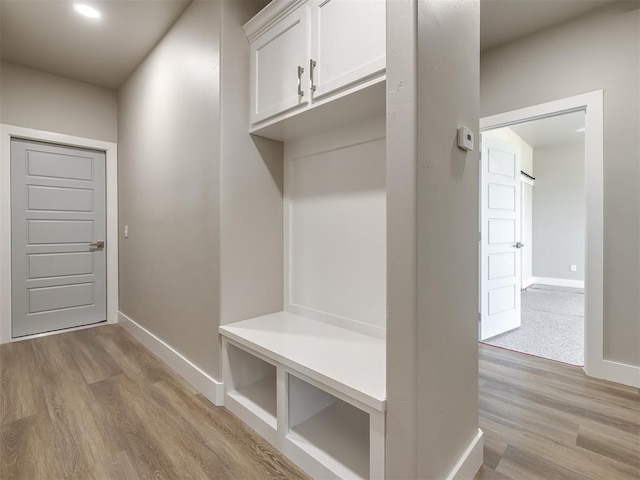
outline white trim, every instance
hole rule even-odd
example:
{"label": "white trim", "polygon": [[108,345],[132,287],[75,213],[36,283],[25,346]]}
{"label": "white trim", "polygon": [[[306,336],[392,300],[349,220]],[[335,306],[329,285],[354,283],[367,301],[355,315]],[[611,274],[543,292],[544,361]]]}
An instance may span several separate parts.
{"label": "white trim", "polygon": [[532,284],[539,284],[551,286],[565,287],[578,288],[585,288],[585,282],[581,280],[567,279],[554,278],[548,277],[532,277],[529,286]]}
{"label": "white trim", "polygon": [[584,370],[587,375],[634,386],[640,386],[640,367],[622,364],[604,359],[604,316],[603,312],[604,300],[604,188],[603,180],[604,150],[603,90],[597,90],[592,92],[483,118],[479,122],[481,131],[487,130],[576,111],[585,111],[585,169],[586,191],[586,243],[585,282],[585,363]]}
{"label": "white trim", "polygon": [[249,42],[251,42],[267,30],[273,25],[284,18],[308,0],[274,0],[269,3],[259,12],[246,23],[242,28]]}
{"label": "white trim", "polygon": [[598,362],[591,365],[588,374],[594,377],[608,380],[614,382],[634,387],[640,389],[640,367],[607,360],[603,360],[602,362]]}
{"label": "white trim", "polygon": [[535,277],[530,277],[530,278],[523,280],[522,283],[521,288],[524,289],[528,288],[529,287],[535,283]]}
{"label": "white trim", "polygon": [[121,312],[118,312],[119,321],[126,330],[171,368],[174,370],[210,401],[217,406],[223,406],[224,402],[224,392],[223,383],[218,381],[212,377],[171,346],[126,315]]}
{"label": "white trim", "polygon": [[[4,124],[0,124],[0,268],[0,344],[14,341],[11,337],[11,207],[10,155],[11,137],[104,151],[106,156],[106,225],[107,235],[106,239],[107,269],[107,323],[117,323],[118,297],[118,204],[117,143],[108,142]],[[65,329],[55,333],[70,331],[73,329]]]}
{"label": "white trim", "polygon": [[483,448],[484,444],[483,439],[483,433],[481,429],[478,429],[478,432],[465,451],[461,456],[454,467],[446,478],[446,480],[468,480],[473,478],[479,470],[483,462]]}

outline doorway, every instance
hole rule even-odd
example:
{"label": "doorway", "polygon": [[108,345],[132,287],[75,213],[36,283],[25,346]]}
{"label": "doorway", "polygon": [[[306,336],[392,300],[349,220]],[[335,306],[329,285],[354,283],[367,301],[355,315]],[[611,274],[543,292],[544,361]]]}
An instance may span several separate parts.
{"label": "doorway", "polygon": [[[518,125],[537,120],[575,112],[585,112],[584,150],[585,180],[585,236],[587,245],[584,262],[584,370],[588,375],[601,378],[609,378],[617,365],[603,358],[603,282],[604,260],[603,174],[604,162],[603,148],[604,142],[603,117],[603,90],[591,92],[482,118],[480,122],[480,132]],[[480,288],[479,295],[479,313],[486,299]],[[480,239],[486,234],[487,226],[480,225]],[[479,334],[482,330],[482,322],[486,320],[479,315]],[[521,235],[521,230],[514,230],[513,236]],[[517,281],[521,283],[522,279],[519,275]],[[480,278],[480,287],[484,284]],[[482,265],[478,268],[482,273]]]}
{"label": "doorway", "polygon": [[[482,266],[483,298],[487,300],[481,311],[483,316],[481,340],[491,345],[579,366],[584,366],[584,291],[585,251],[585,174],[584,149],[585,111],[576,111],[482,132],[483,186],[482,192],[483,224],[488,226],[488,236],[482,240]],[[514,162],[507,174],[495,175],[496,161]],[[501,230],[496,230],[496,221],[504,224]]]}
{"label": "doorway", "polygon": [[[102,201],[105,216],[103,238],[91,238],[91,242],[68,242],[63,238],[53,238],[54,242],[37,243],[31,246],[44,246],[50,249],[62,244],[65,248],[84,247],[85,252],[57,252],[62,253],[90,253],[90,249],[101,253],[104,262],[106,293],[105,303],[106,315],[100,314],[100,322],[117,323],[118,303],[118,260],[117,147],[114,143],[4,124],[0,124],[0,131],[0,344],[58,332],[60,325],[45,325],[41,333],[14,332],[12,322],[14,303],[21,302],[25,311],[30,310],[34,313],[42,307],[52,312],[66,310],[72,312],[89,306],[88,288],[84,286],[75,291],[53,296],[56,303],[62,301],[70,293],[69,303],[77,305],[58,305],[48,304],[47,287],[56,287],[60,285],[43,285],[44,290],[38,292],[32,300],[26,296],[15,300],[12,282],[12,253],[13,228],[12,196],[15,192],[12,187],[11,162],[12,142],[17,141],[52,146],[71,151],[73,157],[76,152],[85,151],[102,154],[104,169]],[[25,208],[31,202],[35,214],[62,215],[64,221],[73,221],[72,216],[78,213],[87,214],[87,192],[90,188],[81,187],[79,191],[70,192],[64,188],[72,185],[43,185],[31,198],[25,197]],[[62,268],[55,259],[45,257],[53,252],[24,252],[42,254],[32,266],[26,258],[23,279],[45,273],[50,276],[36,277],[43,280],[58,277],[62,283],[79,279],[87,270],[87,255],[73,255],[74,263],[63,267],[71,270],[69,274],[45,269],[50,268]],[[73,182],[73,178],[57,180],[47,172],[41,170],[39,175],[33,175],[35,182],[25,181],[23,187],[43,181],[51,180]],[[36,230],[46,225],[40,224],[32,232],[28,229],[26,214],[21,227],[26,233],[23,244],[28,240],[38,240]],[[66,331],[82,328],[94,323],[97,316],[72,325],[62,325]],[[30,159],[26,160],[22,170],[23,176],[27,177]],[[83,206],[69,204],[69,194],[74,197],[72,203],[86,201]],[[104,240],[104,249],[100,250],[100,245],[89,245]],[[91,300],[96,305],[100,301],[95,295]],[[79,301],[77,294],[84,295],[84,301]],[[97,171],[93,170],[92,175],[96,178]],[[33,168],[40,167],[34,162]],[[31,307],[28,302],[34,301]],[[98,230],[91,231],[100,234]],[[49,275],[57,273],[62,275]]]}

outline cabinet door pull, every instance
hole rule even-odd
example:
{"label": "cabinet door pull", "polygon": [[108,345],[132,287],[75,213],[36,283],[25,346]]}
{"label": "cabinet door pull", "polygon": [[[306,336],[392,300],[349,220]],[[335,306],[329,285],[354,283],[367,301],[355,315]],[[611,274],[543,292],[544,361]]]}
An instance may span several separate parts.
{"label": "cabinet door pull", "polygon": [[317,91],[316,90],[316,86],[314,82],[314,70],[317,64],[316,60],[311,59],[310,62],[310,84],[311,82],[310,90],[313,92]]}
{"label": "cabinet door pull", "polygon": [[301,87],[302,78],[303,72],[304,74],[304,69],[302,66],[298,66],[297,74],[298,76],[298,96],[303,98],[304,94],[304,93]]}

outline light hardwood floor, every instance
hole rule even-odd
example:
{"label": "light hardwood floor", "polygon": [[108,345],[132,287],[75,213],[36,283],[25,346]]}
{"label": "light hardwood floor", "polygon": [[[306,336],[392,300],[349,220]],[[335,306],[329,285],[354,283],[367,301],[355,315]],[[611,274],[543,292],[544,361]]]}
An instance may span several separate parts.
{"label": "light hardwood floor", "polygon": [[580,368],[480,344],[480,427],[485,433],[485,463],[475,480],[575,480],[579,479],[602,480],[640,480],[640,390],[587,377]]}
{"label": "light hardwood floor", "polygon": [[0,345],[0,480],[14,478],[27,480],[72,478],[93,479],[230,479],[303,479],[307,478],[274,449],[223,408],[215,407],[150,353],[117,324],[30,340]]}
{"label": "light hardwood floor", "polygon": [[[159,479],[302,479],[307,478],[274,449],[224,409],[215,407],[150,353],[117,324],[4,345],[0,345],[0,479]],[[485,433],[485,463],[476,480],[576,480],[640,480],[640,392],[636,389],[586,378],[581,369],[480,345],[480,425]]]}

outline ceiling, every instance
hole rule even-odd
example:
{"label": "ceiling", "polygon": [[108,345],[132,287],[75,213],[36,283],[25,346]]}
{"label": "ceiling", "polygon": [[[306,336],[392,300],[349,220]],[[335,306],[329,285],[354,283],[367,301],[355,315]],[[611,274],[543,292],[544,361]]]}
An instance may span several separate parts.
{"label": "ceiling", "polygon": [[117,89],[160,40],[190,3],[190,0],[79,0],[100,10],[103,17],[98,21],[80,16],[73,8],[73,0],[0,0],[0,40],[2,60],[108,88]]}
{"label": "ceiling", "polygon": [[572,113],[556,116],[516,125],[508,127],[513,131],[528,144],[533,148],[543,148],[582,141],[584,141],[584,132],[576,131],[585,127],[585,111],[580,111]]}
{"label": "ceiling", "polygon": [[[192,0],[81,0],[101,10],[104,18],[96,22],[82,17],[72,9],[73,0],[0,0],[0,53],[2,60],[117,90],[189,5]],[[615,0],[481,0],[481,48],[484,50],[559,23],[610,3]]]}
{"label": "ceiling", "polygon": [[485,50],[533,33],[576,17],[617,0],[481,0],[481,50]]}

